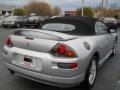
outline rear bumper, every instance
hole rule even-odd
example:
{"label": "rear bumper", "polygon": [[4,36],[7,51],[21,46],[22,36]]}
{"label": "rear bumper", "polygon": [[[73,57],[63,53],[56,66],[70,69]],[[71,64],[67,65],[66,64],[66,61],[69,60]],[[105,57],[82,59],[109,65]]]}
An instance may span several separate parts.
{"label": "rear bumper", "polygon": [[43,74],[36,72],[31,71],[17,66],[10,64],[6,62],[5,63],[8,68],[8,69],[12,70],[21,76],[22,76],[29,79],[39,82],[46,83],[44,84],[49,84],[54,86],[65,87],[70,87],[80,84],[80,81],[81,83],[84,79],[84,74],[82,74],[78,76],[70,78],[66,78],[60,77],[51,76]]}
{"label": "rear bumper", "polygon": [[5,26],[13,27],[17,25],[13,24],[2,24],[3,28]]}
{"label": "rear bumper", "polygon": [[[3,59],[9,69],[10,69],[25,77],[36,81],[45,83],[58,86],[65,87],[70,87],[81,83],[84,79],[86,69],[86,65],[87,66],[85,61],[80,61],[79,58],[67,59],[56,58],[47,53],[37,52],[23,49],[14,47],[12,48],[7,47],[5,46],[3,50],[4,54],[3,52],[4,57]],[[35,57],[35,63],[36,61],[35,67],[31,68],[28,68],[21,64],[21,58],[19,58],[21,54],[24,55]],[[78,67],[74,69],[68,70],[70,69],[62,69],[57,67],[57,63],[62,63],[60,62],[67,63],[78,63]]]}

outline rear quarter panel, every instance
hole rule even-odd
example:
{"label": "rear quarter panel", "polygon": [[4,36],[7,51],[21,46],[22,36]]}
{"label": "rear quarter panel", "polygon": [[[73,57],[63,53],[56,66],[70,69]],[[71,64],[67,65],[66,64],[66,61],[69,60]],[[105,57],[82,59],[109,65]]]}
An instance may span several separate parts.
{"label": "rear quarter panel", "polygon": [[[104,52],[100,49],[104,46],[102,45],[101,44],[101,43],[104,38],[105,37],[95,36],[82,36],[84,37],[80,36],[79,38],[72,40],[64,42],[60,42],[63,43],[71,47],[72,47],[72,48],[76,53],[79,59],[78,63],[79,62],[82,66],[82,69],[81,69],[83,72],[86,71],[88,65],[92,57],[95,53],[96,52],[98,52],[100,54],[100,58],[98,59],[101,59],[102,58],[101,53],[102,53]],[[84,45],[84,42],[88,42],[90,46],[90,50],[87,50]]]}

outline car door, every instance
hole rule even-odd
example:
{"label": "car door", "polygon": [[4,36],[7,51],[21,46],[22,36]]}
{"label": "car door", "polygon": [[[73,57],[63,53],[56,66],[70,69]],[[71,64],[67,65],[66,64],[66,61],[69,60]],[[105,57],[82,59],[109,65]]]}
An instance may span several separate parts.
{"label": "car door", "polygon": [[103,29],[105,32],[106,30],[108,34],[106,34],[107,36],[107,41],[106,41],[108,44],[107,49],[108,51],[107,50],[108,53],[111,52],[111,51],[113,48],[114,43],[115,39],[115,35],[114,34],[116,33],[111,33],[108,31],[108,27],[103,23],[101,21]]}
{"label": "car door", "polygon": [[18,17],[19,24],[22,26],[24,25],[23,18],[24,17],[19,16],[21,17]]}
{"label": "car door", "polygon": [[109,54],[111,45],[110,46],[111,42],[110,39],[111,41],[111,36],[107,29],[107,28],[104,23],[103,23],[99,21],[96,22],[96,27],[98,28],[99,32],[98,34],[100,42],[99,43],[98,41],[100,50],[101,60],[103,59]]}

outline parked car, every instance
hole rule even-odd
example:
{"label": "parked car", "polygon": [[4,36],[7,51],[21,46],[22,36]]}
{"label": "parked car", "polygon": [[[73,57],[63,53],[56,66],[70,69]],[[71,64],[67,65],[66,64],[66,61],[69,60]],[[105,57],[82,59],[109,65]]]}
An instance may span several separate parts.
{"label": "parked car", "polygon": [[6,28],[9,27],[15,27],[19,28],[25,25],[25,24],[24,20],[22,16],[8,16],[10,17],[6,17],[6,18],[2,20],[2,26]]}
{"label": "parked car", "polygon": [[39,27],[44,20],[45,19],[41,16],[33,16],[29,17],[26,25],[28,28],[32,26],[33,27]]}
{"label": "parked car", "polygon": [[109,27],[111,28],[112,27],[116,29],[117,29],[117,28],[119,25],[120,24],[119,21],[112,17],[105,17],[101,19],[103,20],[103,22]]}
{"label": "parked car", "polygon": [[0,28],[2,25],[2,20],[6,18],[5,16],[0,16]]}
{"label": "parked car", "polygon": [[86,88],[90,88],[94,85],[99,66],[102,66],[109,56],[114,56],[116,53],[117,41],[117,37],[116,30],[112,29],[108,30],[105,24],[97,19],[85,17],[56,17],[56,18],[45,20],[44,24],[41,27],[41,29],[23,29],[15,31],[10,35],[6,41],[6,42],[3,49],[4,61],[9,70],[13,75],[13,73],[17,73],[20,75],[33,80],[44,83],[61,87],[70,87],[81,84],[82,83],[84,84]]}
{"label": "parked car", "polygon": [[51,19],[53,19],[57,17],[63,17],[61,16],[52,16]]}
{"label": "parked car", "polygon": [[23,22],[26,24],[23,26],[26,26],[27,22],[29,17],[25,16],[23,16]]}

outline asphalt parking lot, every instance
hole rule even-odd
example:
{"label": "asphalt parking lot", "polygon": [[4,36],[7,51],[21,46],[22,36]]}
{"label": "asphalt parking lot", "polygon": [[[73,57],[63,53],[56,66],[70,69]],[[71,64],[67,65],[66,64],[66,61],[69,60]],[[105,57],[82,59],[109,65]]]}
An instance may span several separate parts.
{"label": "asphalt parking lot", "polygon": [[[12,31],[16,30],[15,28],[3,29],[5,28],[0,28],[0,90],[48,90],[52,89],[55,90],[64,90],[61,88],[55,87],[43,84],[30,80],[26,79],[15,74],[16,75],[11,75],[4,64],[2,60],[3,60],[2,57],[2,49],[4,42],[5,38],[7,38],[7,37]],[[119,48],[120,44],[120,37],[118,37],[118,45],[117,54],[116,56],[109,59],[108,60],[100,70],[99,70],[96,82],[93,88],[91,89],[94,90],[114,90],[115,87],[117,83],[118,76],[120,69],[120,46]],[[85,90],[80,86],[76,86],[78,87],[74,87],[74,90]],[[120,36],[120,32],[118,32],[118,36]]]}

